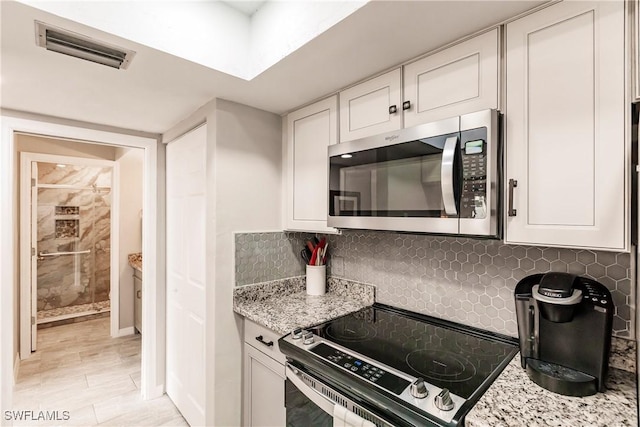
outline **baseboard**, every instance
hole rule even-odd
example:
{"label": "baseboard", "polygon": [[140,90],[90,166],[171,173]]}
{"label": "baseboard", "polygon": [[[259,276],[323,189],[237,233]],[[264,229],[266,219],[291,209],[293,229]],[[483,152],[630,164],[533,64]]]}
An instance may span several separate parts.
{"label": "baseboard", "polygon": [[16,355],[14,357],[13,379],[13,383],[14,385],[16,384],[19,373],[20,361],[20,357],[19,353],[16,353]]}
{"label": "baseboard", "polygon": [[135,328],[132,326],[130,327],[119,329],[117,336],[117,337],[121,337],[135,334]]}
{"label": "baseboard", "polygon": [[143,391],[143,400],[150,400],[163,396],[165,392],[164,389],[164,385],[158,385],[160,386],[151,387],[150,391],[149,389],[149,394],[145,395],[144,390]]}

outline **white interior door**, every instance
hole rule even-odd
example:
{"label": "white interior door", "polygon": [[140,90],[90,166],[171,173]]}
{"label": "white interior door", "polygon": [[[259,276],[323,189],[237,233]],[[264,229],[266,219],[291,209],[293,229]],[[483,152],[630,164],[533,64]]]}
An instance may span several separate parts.
{"label": "white interior door", "polygon": [[31,190],[30,194],[31,200],[30,218],[31,234],[31,296],[31,352],[36,351],[37,347],[37,286],[38,278],[37,271],[38,255],[37,251],[38,247],[37,221],[38,199],[37,183],[38,179],[38,165],[34,160],[31,164]]}
{"label": "white interior door", "polygon": [[168,145],[166,154],[167,226],[166,234],[167,254],[167,355],[167,393],[190,425],[204,425],[205,420],[205,225],[206,167],[206,124],[175,140]]}

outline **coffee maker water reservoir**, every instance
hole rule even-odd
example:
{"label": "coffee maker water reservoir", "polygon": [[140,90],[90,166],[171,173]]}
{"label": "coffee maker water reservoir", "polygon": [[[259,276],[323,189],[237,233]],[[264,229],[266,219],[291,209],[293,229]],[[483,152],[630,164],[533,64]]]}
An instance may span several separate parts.
{"label": "coffee maker water reservoir", "polygon": [[572,396],[587,396],[603,390],[607,372],[614,307],[609,290],[600,283],[590,279],[566,273],[551,272],[544,274],[535,274],[524,278],[516,285],[515,297],[522,368],[526,368],[529,376],[535,383],[549,390],[560,394]]}

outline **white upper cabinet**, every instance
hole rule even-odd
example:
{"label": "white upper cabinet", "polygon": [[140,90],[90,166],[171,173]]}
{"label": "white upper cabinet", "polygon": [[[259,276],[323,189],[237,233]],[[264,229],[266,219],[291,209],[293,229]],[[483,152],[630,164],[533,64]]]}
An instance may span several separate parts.
{"label": "white upper cabinet", "polygon": [[625,22],[624,1],[592,2],[575,2],[569,1],[553,5],[508,24],[506,36],[506,205],[506,243],[557,246],[621,251],[629,248],[628,215],[629,172],[628,146],[625,139]]}
{"label": "white upper cabinet", "polygon": [[285,229],[290,230],[317,232],[335,232],[335,229],[327,228],[328,200],[328,146],[337,143],[337,96],[333,96],[291,113],[287,116],[286,135],[286,169],[285,182],[286,190]]}
{"label": "white upper cabinet", "polygon": [[399,68],[340,92],[340,141],[343,142],[400,129],[402,123],[401,110],[401,72]]}
{"label": "white upper cabinet", "polygon": [[499,60],[498,51],[498,29],[490,31],[414,62],[404,67],[404,103],[410,103],[409,108],[404,111],[404,126],[410,127],[429,122],[486,109],[498,109],[498,66]]}

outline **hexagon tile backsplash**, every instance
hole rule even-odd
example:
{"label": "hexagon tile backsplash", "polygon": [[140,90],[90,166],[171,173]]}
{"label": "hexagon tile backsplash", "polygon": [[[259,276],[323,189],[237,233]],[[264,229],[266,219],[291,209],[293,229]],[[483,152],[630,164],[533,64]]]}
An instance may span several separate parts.
{"label": "hexagon tile backsplash", "polygon": [[[614,335],[626,338],[634,338],[635,307],[630,264],[630,254],[571,249],[504,245],[501,241],[372,231],[346,231],[341,235],[328,235],[329,249],[328,275],[371,284],[377,286],[376,301],[517,337],[517,330],[513,291],[518,281],[531,274],[558,271],[590,277],[602,283],[611,290],[616,309],[613,325]],[[302,233],[248,233],[236,234],[236,286],[305,274],[304,265],[299,255],[305,241],[312,236]]]}

